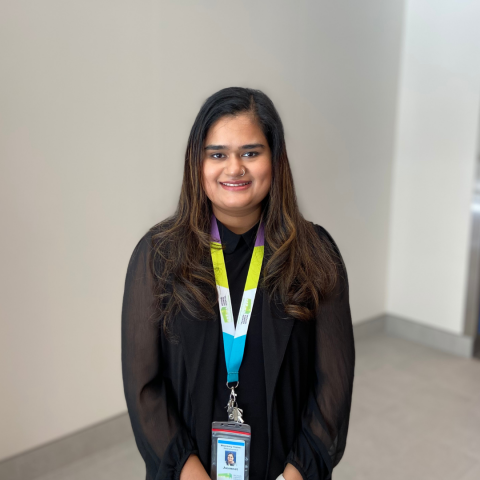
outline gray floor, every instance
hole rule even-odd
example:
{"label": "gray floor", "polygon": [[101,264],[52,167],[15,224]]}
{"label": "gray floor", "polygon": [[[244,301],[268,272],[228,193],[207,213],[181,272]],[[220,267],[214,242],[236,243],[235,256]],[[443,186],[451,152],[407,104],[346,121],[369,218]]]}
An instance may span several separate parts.
{"label": "gray floor", "polygon": [[[480,480],[480,360],[457,357],[381,333],[356,341],[357,360],[351,420],[345,456],[334,471],[334,480],[444,480]],[[144,478],[144,464],[132,440],[98,453],[48,475],[42,476],[36,480],[128,480]]]}

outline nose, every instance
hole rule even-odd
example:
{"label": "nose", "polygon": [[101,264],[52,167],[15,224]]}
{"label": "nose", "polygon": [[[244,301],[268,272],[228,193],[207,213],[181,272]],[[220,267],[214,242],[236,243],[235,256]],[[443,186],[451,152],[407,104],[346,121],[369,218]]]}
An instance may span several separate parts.
{"label": "nose", "polygon": [[229,157],[225,165],[225,174],[232,177],[239,176],[243,176],[246,170],[244,167],[240,156],[232,153]]}

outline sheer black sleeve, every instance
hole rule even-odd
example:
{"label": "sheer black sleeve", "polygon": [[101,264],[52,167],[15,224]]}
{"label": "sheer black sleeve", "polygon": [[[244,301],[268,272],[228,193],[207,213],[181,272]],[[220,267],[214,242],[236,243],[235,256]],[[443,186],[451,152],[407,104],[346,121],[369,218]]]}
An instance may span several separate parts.
{"label": "sheer black sleeve", "polygon": [[161,329],[156,325],[153,313],[153,290],[154,280],[150,266],[151,244],[151,234],[149,231],[135,247],[128,266],[126,277],[122,311],[122,370],[125,396],[129,414],[137,446],[146,464],[146,480],[167,479],[178,479],[185,462],[192,453],[197,453],[196,448],[185,426],[180,419],[177,408],[172,399],[172,395],[162,377]]}
{"label": "sheer black sleeve", "polygon": [[320,475],[327,465],[328,473],[321,480],[330,480],[333,469],[340,461],[345,451],[351,406],[355,361],[354,337],[349,302],[349,289],[346,269],[337,246],[332,238],[323,227],[313,225],[322,240],[330,243],[338,256],[339,277],[337,280],[333,294],[321,304],[315,322],[316,339],[315,344],[315,373],[307,403],[303,412],[301,429],[286,461],[296,467],[306,480],[320,480]]}

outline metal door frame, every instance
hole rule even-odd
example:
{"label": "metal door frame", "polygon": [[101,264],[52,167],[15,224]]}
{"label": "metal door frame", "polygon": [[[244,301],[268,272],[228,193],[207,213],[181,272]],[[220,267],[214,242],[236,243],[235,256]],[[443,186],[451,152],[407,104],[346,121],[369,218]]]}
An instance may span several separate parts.
{"label": "metal door frame", "polygon": [[471,206],[471,227],[470,244],[466,306],[465,311],[465,317],[463,333],[475,339],[473,355],[480,356],[480,336],[478,332],[479,326],[480,302],[480,131],[477,138],[476,161],[475,183]]}

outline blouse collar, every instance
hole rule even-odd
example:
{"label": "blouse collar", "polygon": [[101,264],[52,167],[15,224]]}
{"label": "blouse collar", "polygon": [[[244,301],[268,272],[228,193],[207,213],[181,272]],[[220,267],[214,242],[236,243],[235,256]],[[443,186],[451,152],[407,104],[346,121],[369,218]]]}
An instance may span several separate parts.
{"label": "blouse collar", "polygon": [[251,229],[246,232],[242,234],[236,234],[230,230],[217,219],[217,222],[222,243],[225,243],[226,245],[224,252],[228,254],[233,253],[236,249],[241,237],[250,248],[254,243],[259,223],[258,221]]}

